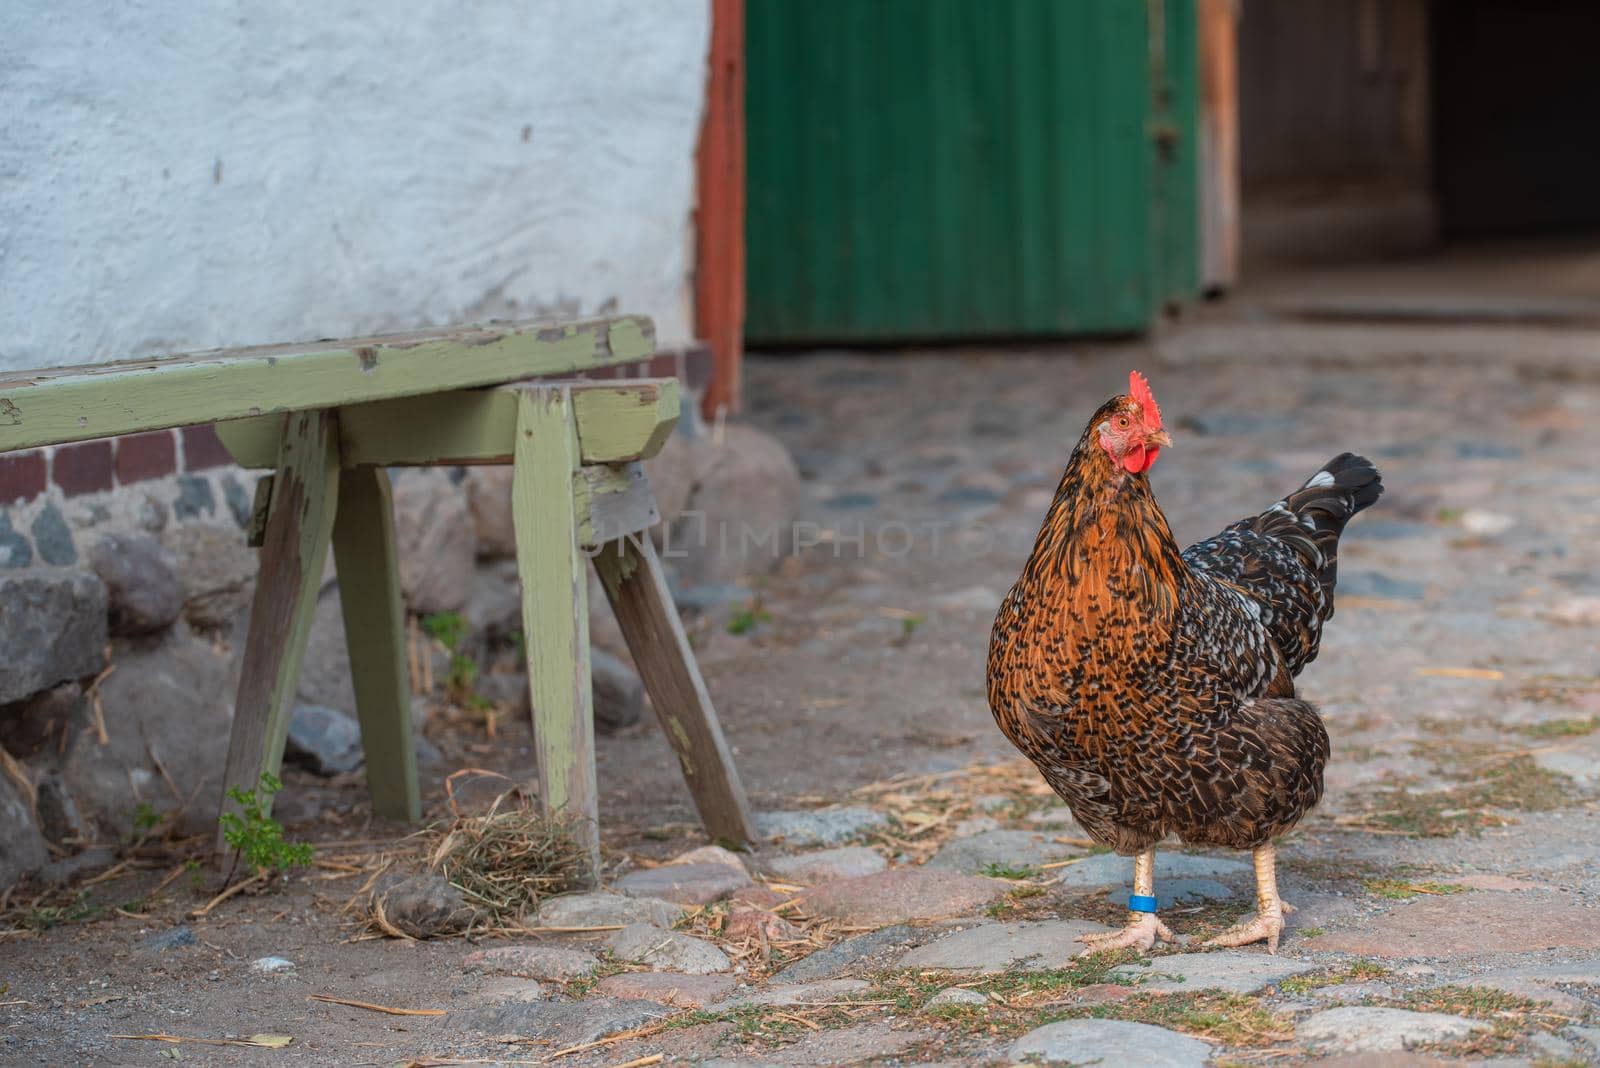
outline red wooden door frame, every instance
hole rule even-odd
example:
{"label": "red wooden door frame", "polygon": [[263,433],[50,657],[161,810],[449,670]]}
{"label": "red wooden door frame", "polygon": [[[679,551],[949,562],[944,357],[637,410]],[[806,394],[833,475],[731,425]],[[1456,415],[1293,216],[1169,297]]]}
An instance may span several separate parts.
{"label": "red wooden door frame", "polygon": [[718,412],[737,413],[741,400],[742,337],[745,303],[745,253],[744,0],[711,0],[712,21],[705,111],[697,152],[695,312],[696,334],[711,346],[714,372],[702,405],[706,418],[716,418]]}

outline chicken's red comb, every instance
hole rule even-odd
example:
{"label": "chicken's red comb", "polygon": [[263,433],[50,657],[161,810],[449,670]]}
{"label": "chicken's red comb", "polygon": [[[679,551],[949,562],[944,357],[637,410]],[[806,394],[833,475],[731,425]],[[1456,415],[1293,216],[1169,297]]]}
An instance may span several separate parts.
{"label": "chicken's red comb", "polygon": [[1153,414],[1153,426],[1159,428],[1162,424],[1162,420],[1160,410],[1147,381],[1139,371],[1133,369],[1130,373],[1129,386],[1129,395],[1140,407],[1143,412]]}

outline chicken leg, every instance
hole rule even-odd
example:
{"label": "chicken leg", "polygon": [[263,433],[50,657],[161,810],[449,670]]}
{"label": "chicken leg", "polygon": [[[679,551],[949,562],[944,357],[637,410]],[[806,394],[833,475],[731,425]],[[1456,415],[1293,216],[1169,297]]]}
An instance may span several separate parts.
{"label": "chicken leg", "polygon": [[1271,842],[1258,847],[1253,851],[1259,912],[1253,920],[1235,926],[1208,940],[1206,945],[1235,947],[1249,944],[1266,939],[1270,954],[1276,954],[1280,936],[1284,928],[1284,915],[1294,909],[1278,897],[1275,870],[1276,848]]}
{"label": "chicken leg", "polygon": [[1121,931],[1079,936],[1076,941],[1086,943],[1086,948],[1081,955],[1117,950],[1130,947],[1145,950],[1151,948],[1157,939],[1167,942],[1173,941],[1173,934],[1157,917],[1153,910],[1154,888],[1154,849],[1136,855],[1134,870],[1134,896],[1150,899],[1152,910],[1130,909],[1128,922]]}

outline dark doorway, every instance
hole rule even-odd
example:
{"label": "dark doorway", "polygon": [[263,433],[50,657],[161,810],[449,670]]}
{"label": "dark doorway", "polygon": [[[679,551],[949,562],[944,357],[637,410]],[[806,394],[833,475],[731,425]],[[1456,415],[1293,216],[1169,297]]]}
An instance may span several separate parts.
{"label": "dark doorway", "polygon": [[1520,235],[1600,228],[1600,79],[1596,73],[1595,51],[1600,44],[1600,5],[1591,0],[1450,0],[1433,5],[1434,45],[1435,176],[1441,227],[1447,237]]}

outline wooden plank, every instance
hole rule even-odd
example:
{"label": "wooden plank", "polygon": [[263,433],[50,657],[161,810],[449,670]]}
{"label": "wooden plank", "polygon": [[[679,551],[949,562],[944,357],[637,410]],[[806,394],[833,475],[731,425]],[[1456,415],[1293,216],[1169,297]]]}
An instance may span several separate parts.
{"label": "wooden plank", "polygon": [[587,599],[588,586],[584,558],[577,548],[573,484],[578,468],[578,445],[569,387],[541,387],[519,391],[512,503],[519,572],[522,585],[522,613],[542,805],[548,813],[566,813],[588,854],[596,882],[599,871],[597,788],[594,755]]}
{"label": "wooden plank", "polygon": [[1230,288],[1238,281],[1240,241],[1240,185],[1237,38],[1238,0],[1199,0],[1197,11],[1200,48],[1199,190],[1201,199],[1201,286],[1204,291],[1213,292]]}
{"label": "wooden plank", "polygon": [[54,369],[0,376],[0,451],[280,412],[327,408],[369,401],[503,383],[540,375],[560,374],[648,358],[653,350],[653,326],[647,318],[631,316],[558,325],[524,324],[342,341],[318,345],[218,351],[173,358]]}
{"label": "wooden plank", "polygon": [[[339,486],[335,412],[297,412],[285,425],[253,601],[223,782],[223,810],[237,807],[225,797],[228,788],[257,789],[262,771],[278,774],[301,666],[335,517]],[[227,853],[219,828],[217,840],[219,860]]]}
{"label": "wooden plank", "polygon": [[[513,390],[454,391],[350,406],[341,410],[341,456],[345,465],[413,466],[511,462],[518,406]],[[621,383],[589,382],[559,383],[572,388],[579,425],[580,451],[584,464],[614,463],[650,457],[658,453],[680,416],[681,392],[676,379],[649,379]],[[246,467],[269,467],[276,463],[276,447],[283,416],[277,415],[218,423],[217,432],[237,462]]]}
{"label": "wooden plank", "polygon": [[677,379],[669,378],[574,387],[573,394],[581,456],[585,464],[616,463],[649,458],[658,453],[677,424],[682,409]]}
{"label": "wooden plank", "polygon": [[755,842],[754,827],[744,790],[672,599],[657,554],[648,536],[607,545],[595,559],[595,566],[661,725],[674,751],[707,832],[716,841],[739,846]]}
{"label": "wooden plank", "polygon": [[400,586],[390,479],[385,468],[347,468],[340,474],[338,510],[332,536],[344,623],[369,789],[375,813],[389,820],[417,821],[421,814],[411,716],[411,699],[404,643],[405,616]]}
{"label": "wooden plank", "polygon": [[584,466],[574,481],[574,501],[578,544],[586,548],[602,545],[648,529],[661,521],[642,464],[633,462],[625,464]]}

